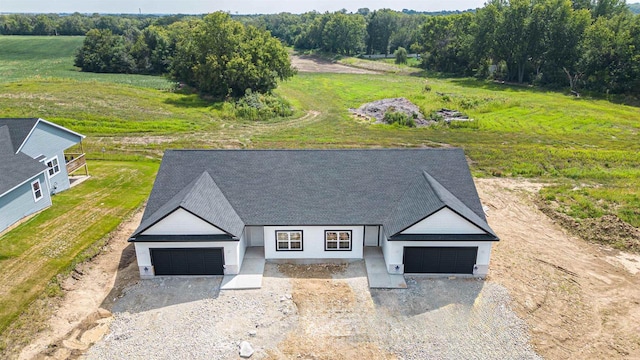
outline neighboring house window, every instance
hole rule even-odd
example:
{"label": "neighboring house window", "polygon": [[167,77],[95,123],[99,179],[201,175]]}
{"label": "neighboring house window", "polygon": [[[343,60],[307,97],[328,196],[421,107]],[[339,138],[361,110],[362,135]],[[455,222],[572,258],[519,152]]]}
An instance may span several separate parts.
{"label": "neighboring house window", "polygon": [[297,230],[295,231],[276,231],[276,250],[281,251],[302,251],[302,230]]}
{"label": "neighboring house window", "polygon": [[325,251],[350,251],[352,248],[352,231],[338,231],[330,230],[325,232]]}
{"label": "neighboring house window", "polygon": [[59,173],[60,172],[60,168],[58,158],[57,156],[47,161],[46,164],[47,165],[49,169],[48,170],[49,177],[51,177]]}
{"label": "neighboring house window", "polygon": [[35,201],[39,201],[43,196],[43,191],[42,193],[41,185],[39,180],[35,180],[35,181],[31,183],[33,195]]}

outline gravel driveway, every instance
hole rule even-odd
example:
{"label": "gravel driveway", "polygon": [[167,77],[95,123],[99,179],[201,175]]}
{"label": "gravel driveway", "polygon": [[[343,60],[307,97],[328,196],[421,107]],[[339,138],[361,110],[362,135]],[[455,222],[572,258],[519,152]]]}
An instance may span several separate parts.
{"label": "gravel driveway", "polygon": [[221,278],[160,278],[140,282],[127,290],[114,306],[110,332],[87,352],[86,359],[237,359],[239,342],[248,340],[255,350],[252,359],[300,358],[305,359],[351,359],[358,358],[381,359],[540,359],[530,346],[525,323],[510,310],[507,290],[498,284],[474,279],[435,279],[407,276],[408,289],[390,290],[368,290],[364,262],[358,261],[345,266],[327,265],[278,265],[267,262],[262,290],[219,291]]}

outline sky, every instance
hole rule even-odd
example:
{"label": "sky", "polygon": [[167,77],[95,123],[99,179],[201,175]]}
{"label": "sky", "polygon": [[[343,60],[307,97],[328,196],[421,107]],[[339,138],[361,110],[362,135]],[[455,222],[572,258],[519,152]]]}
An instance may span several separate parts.
{"label": "sky", "polygon": [[220,10],[236,14],[278,13],[282,12],[301,13],[314,10],[321,12],[330,11],[336,11],[344,8],[353,13],[360,8],[368,8],[372,10],[384,8],[390,8],[395,10],[410,9],[420,11],[460,10],[482,7],[486,0],[349,0],[220,0],[216,1],[208,0],[0,0],[0,13],[71,13],[75,12],[86,13],[136,13],[140,12],[148,14],[197,14],[208,13]]}

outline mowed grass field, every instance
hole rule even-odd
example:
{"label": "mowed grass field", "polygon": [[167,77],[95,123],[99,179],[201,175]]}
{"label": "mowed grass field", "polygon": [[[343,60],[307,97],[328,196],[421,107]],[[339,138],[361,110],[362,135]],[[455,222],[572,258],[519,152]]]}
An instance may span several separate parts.
{"label": "mowed grass field", "polygon": [[[147,159],[159,159],[166,148],[332,148],[457,146],[464,148],[475,176],[534,177],[551,184],[541,192],[545,200],[558,202],[562,211],[578,219],[613,214],[636,227],[640,227],[640,109],[599,99],[575,98],[562,93],[508,86],[469,79],[409,76],[412,70],[369,75],[300,73],[275,90],[293,104],[296,113],[290,118],[256,122],[236,118],[229,104],[204,100],[196,95],[172,92],[172,83],[163,77],[82,73],[73,67],[73,55],[82,42],[82,37],[0,37],[0,117],[42,117],[87,135],[84,142],[96,180],[54,198],[54,206],[1,239],[0,276],[6,277],[6,264],[23,255],[35,237],[47,237],[47,230],[37,223],[39,218],[75,224],[82,216],[65,210],[65,202],[78,201],[88,207],[97,205],[89,197],[78,193],[85,186],[111,199],[124,202],[104,224],[98,217],[92,220],[101,231],[90,236],[79,231],[74,245],[58,259],[35,251],[30,259],[52,264],[44,266],[36,289],[41,290],[57,271],[69,266],[78,252],[101,237],[147,196],[157,167],[148,163]],[[347,110],[368,102],[390,97],[408,97],[426,113],[443,108],[458,109],[473,118],[473,122],[418,128],[411,128],[374,124],[352,117]],[[0,306],[0,332],[33,298],[32,283],[26,282],[10,293],[3,291]],[[112,186],[98,179],[119,168],[140,175]],[[129,160],[124,163],[94,160]],[[116,170],[113,176],[127,178]],[[361,66],[361,59],[352,63]]]}

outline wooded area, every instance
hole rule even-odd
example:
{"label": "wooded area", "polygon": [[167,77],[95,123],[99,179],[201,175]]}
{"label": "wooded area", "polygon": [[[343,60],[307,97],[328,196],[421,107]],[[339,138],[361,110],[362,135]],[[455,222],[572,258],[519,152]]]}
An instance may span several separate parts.
{"label": "wooded area", "polygon": [[[482,9],[435,16],[407,10],[400,12],[387,9],[371,11],[365,7],[352,14],[344,10],[332,13],[311,12],[300,14],[245,15],[232,17],[254,30],[246,30],[268,42],[260,46],[277,46],[256,29],[267,30],[284,44],[302,51],[317,51],[352,56],[362,54],[392,54],[400,47],[421,54],[422,67],[428,70],[461,76],[475,76],[479,78],[538,85],[550,88],[568,88],[576,94],[584,90],[606,94],[640,94],[640,17],[632,12],[639,10],[637,4],[627,5],[624,0],[490,0]],[[82,15],[77,13],[65,16],[47,14],[33,15],[10,14],[0,16],[0,34],[27,34],[88,35],[75,63],[85,71],[154,74],[170,73],[179,80],[183,76],[191,85],[196,83],[187,76],[188,59],[193,59],[199,49],[186,46],[185,40],[201,17],[180,15],[165,16],[143,15]],[[242,85],[254,84],[256,91],[273,87],[272,80],[258,79],[254,68],[253,80]],[[248,57],[250,40],[236,42],[236,48],[243,44],[243,57]],[[286,78],[285,71],[275,77]]]}

